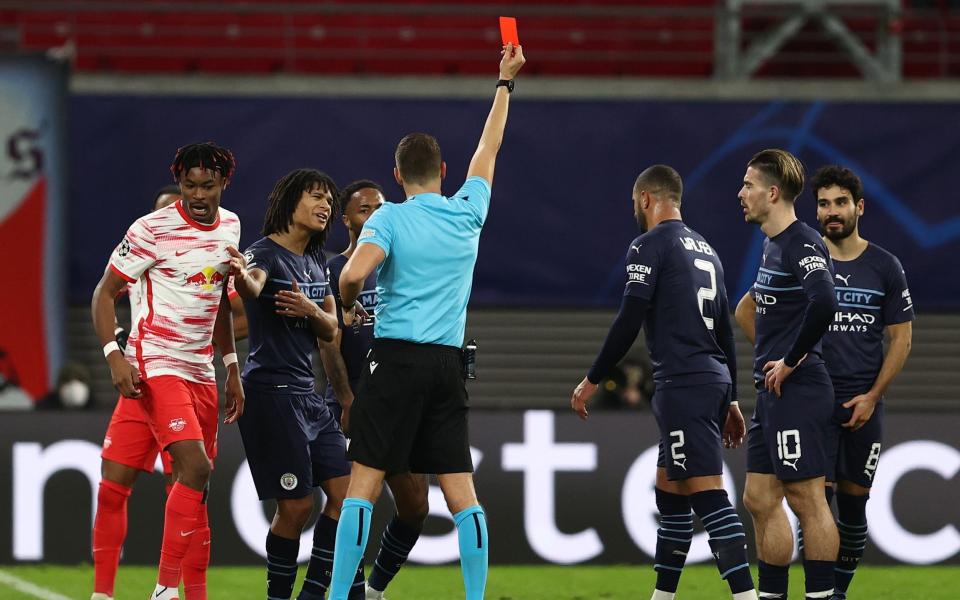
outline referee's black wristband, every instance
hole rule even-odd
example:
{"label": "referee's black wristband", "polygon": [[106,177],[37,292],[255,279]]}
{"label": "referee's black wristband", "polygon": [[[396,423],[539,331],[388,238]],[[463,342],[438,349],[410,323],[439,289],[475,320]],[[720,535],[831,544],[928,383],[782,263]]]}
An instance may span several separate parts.
{"label": "referee's black wristband", "polygon": [[515,85],[515,80],[509,80],[501,79],[497,81],[496,87],[507,87],[508,93],[512,93],[514,89]]}

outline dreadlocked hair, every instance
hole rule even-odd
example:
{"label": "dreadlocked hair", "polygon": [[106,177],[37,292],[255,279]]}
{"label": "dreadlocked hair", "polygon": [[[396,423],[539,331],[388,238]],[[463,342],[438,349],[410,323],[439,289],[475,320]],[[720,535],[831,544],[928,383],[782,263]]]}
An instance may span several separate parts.
{"label": "dreadlocked hair", "polygon": [[187,173],[193,168],[197,168],[219,172],[224,180],[231,178],[236,170],[236,161],[234,155],[229,149],[219,146],[212,142],[189,144],[178,149],[170,169],[175,181],[179,181],[181,174]]}
{"label": "dreadlocked hair", "polygon": [[266,236],[276,233],[286,233],[293,221],[293,216],[304,192],[308,192],[318,187],[330,193],[331,214],[326,226],[323,230],[314,234],[308,243],[306,253],[320,255],[333,220],[340,215],[340,204],[338,198],[338,189],[334,181],[329,175],[314,169],[297,169],[287,174],[276,183],[268,198],[268,204],[264,220],[262,235]]}

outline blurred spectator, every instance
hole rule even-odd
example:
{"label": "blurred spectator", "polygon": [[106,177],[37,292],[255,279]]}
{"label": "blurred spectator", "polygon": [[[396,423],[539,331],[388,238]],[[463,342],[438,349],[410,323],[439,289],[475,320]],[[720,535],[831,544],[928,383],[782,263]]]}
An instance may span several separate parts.
{"label": "blurred spectator", "polygon": [[632,354],[627,356],[607,378],[601,382],[599,387],[597,407],[604,409],[642,409],[649,406],[653,393],[652,367],[646,355]]}
{"label": "blurred spectator", "polygon": [[76,363],[66,363],[61,369],[58,375],[56,388],[43,397],[37,404],[36,409],[41,410],[72,410],[79,409],[88,410],[94,408],[94,403],[91,397],[89,372],[83,365]]}
{"label": "blurred spectator", "polygon": [[33,408],[33,402],[31,397],[19,387],[19,379],[11,357],[3,348],[0,348],[0,410],[29,410]]}

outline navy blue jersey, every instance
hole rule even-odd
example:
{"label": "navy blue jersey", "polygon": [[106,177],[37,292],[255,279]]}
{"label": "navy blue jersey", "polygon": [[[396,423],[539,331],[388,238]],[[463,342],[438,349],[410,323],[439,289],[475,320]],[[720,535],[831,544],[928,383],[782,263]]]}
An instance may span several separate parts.
{"label": "navy blue jersey", "polygon": [[[338,318],[341,331],[340,353],[344,362],[351,388],[355,391],[365,363],[365,358],[372,345],[374,337],[375,310],[378,302],[377,285],[377,270],[372,271],[364,281],[361,293],[358,298],[365,311],[371,316],[360,328],[344,326],[341,308],[339,285],[340,275],[348,259],[340,253],[328,260],[328,278],[336,302]],[[332,385],[328,383],[324,399],[329,403],[336,403],[337,401]]]}
{"label": "navy blue jersey", "polygon": [[844,261],[834,260],[834,280],[839,309],[825,336],[823,349],[828,371],[838,396],[853,396],[869,391],[876,379],[882,366],[884,330],[886,326],[914,320],[914,310],[904,271],[897,257],[875,244],[869,244],[863,253],[854,260]]}
{"label": "navy blue jersey", "polygon": [[314,376],[311,357],[318,341],[306,318],[287,317],[276,314],[275,300],[278,290],[292,290],[292,282],[296,281],[301,291],[321,306],[325,297],[332,294],[325,275],[326,271],[321,255],[298,255],[284,248],[269,238],[262,238],[250,246],[245,253],[249,268],[265,271],[267,279],[259,297],[253,300],[243,299],[249,326],[249,354],[242,373],[244,383],[272,389],[284,389],[292,393],[309,393],[314,391]]}
{"label": "navy blue jersey", "polygon": [[[794,345],[809,302],[808,292],[815,282],[826,281],[832,289],[832,264],[824,242],[814,229],[798,220],[777,235],[764,241],[762,261],[752,291],[756,304],[754,377],[757,382],[764,379],[763,366],[769,361],[776,361],[784,358]],[[822,340],[818,340],[797,368],[801,370],[823,365]]]}
{"label": "navy blue jersey", "polygon": [[655,379],[658,386],[682,386],[706,383],[732,383],[726,359],[717,336],[718,325],[729,325],[729,312],[722,265],[712,247],[697,233],[678,220],[667,220],[634,240],[626,255],[627,284],[624,294],[645,300],[648,304],[644,325],[647,346],[649,350]]}

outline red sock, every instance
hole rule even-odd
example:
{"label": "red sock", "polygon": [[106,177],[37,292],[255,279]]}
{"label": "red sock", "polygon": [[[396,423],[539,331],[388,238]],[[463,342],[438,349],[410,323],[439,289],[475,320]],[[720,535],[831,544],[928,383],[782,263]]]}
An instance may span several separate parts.
{"label": "red sock", "polygon": [[133,489],[105,479],[100,482],[97,500],[97,507],[92,539],[92,544],[95,574],[94,592],[103,593],[112,597],[122,547],[127,531],[127,501]]}
{"label": "red sock", "polygon": [[185,600],[207,600],[206,575],[210,559],[210,549],[211,533],[208,522],[207,503],[203,502],[199,508],[196,526],[198,531],[190,537],[193,538],[182,563],[182,575],[184,586]]}
{"label": "red sock", "polygon": [[179,586],[181,571],[181,564],[189,546],[197,532],[197,515],[203,496],[202,492],[190,488],[178,482],[173,486],[166,503],[163,539],[159,565],[157,584],[173,588]]}

